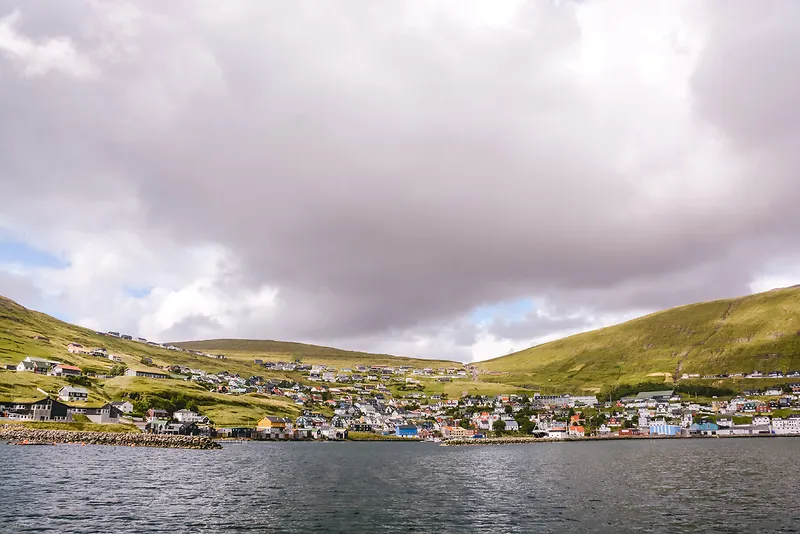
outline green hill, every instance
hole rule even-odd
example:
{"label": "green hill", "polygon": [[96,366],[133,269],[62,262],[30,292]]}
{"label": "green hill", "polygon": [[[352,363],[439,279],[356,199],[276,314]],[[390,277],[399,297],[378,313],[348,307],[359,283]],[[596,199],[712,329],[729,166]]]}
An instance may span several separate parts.
{"label": "green hill", "polygon": [[[125,367],[137,369],[152,369],[178,365],[213,373],[224,371],[246,377],[255,375],[270,379],[287,379],[304,383],[308,380],[299,373],[267,370],[253,361],[294,361],[298,359],[305,363],[354,368],[358,365],[406,365],[419,368],[461,366],[453,362],[416,359],[349,351],[290,342],[243,340],[219,340],[188,342],[177,344],[188,350],[225,355],[224,360],[184,351],[169,350],[162,347],[106,335],[61,321],[45,314],[28,309],[4,297],[0,297],[0,369],[0,400],[32,401],[43,397],[44,393],[53,394],[68,383],[65,379],[28,373],[18,373],[5,367],[17,364],[27,356],[41,357],[80,367],[85,373],[108,374],[117,362],[87,354],[70,354],[67,349],[68,344],[77,343],[86,348],[104,348],[119,358]],[[219,425],[252,425],[264,415],[297,416],[302,409],[286,398],[251,394],[243,395],[228,395],[207,391],[197,384],[180,380],[161,380],[122,376],[111,378],[93,378],[89,387],[89,404],[94,405],[121,399],[124,395],[135,394],[169,399],[178,396],[189,401]],[[498,388],[497,384],[487,384],[492,388]]]}
{"label": "green hill", "polygon": [[216,339],[200,341],[176,342],[171,344],[187,349],[213,353],[220,352],[231,358],[248,361],[257,358],[267,361],[281,361],[292,362],[299,359],[302,363],[316,363],[334,366],[338,368],[365,365],[407,366],[419,368],[461,367],[461,363],[444,360],[428,360],[344,350],[328,347],[292,342],[265,340],[233,339]]}
{"label": "green hill", "polygon": [[[616,384],[648,382],[672,382],[686,374],[715,375],[740,373],[800,370],[800,287],[791,287],[745,297],[721,300],[683,306],[659,312],[618,325],[572,336],[477,364],[483,380],[548,389],[555,386],[569,390],[599,390]],[[755,387],[758,380],[748,379],[746,383]],[[736,380],[716,381],[729,385]]]}

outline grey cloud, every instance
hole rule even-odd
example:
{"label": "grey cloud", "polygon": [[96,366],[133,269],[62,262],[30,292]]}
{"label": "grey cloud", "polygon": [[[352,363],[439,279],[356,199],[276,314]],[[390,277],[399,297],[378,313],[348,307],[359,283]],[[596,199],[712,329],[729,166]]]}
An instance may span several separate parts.
{"label": "grey cloud", "polygon": [[[486,331],[501,339],[506,339],[527,342],[531,340],[546,336],[555,332],[570,332],[588,328],[592,324],[591,318],[584,315],[575,315],[555,316],[543,315],[533,312],[518,320],[498,320],[491,322]],[[515,348],[519,350],[526,347],[521,346]]]}
{"label": "grey cloud", "polygon": [[219,321],[212,317],[201,314],[195,314],[186,317],[176,323],[170,328],[162,333],[162,341],[190,340],[205,339],[211,337],[209,333],[220,331],[222,326]]}
{"label": "grey cloud", "polygon": [[[586,305],[600,310],[654,308],[740,291],[762,264],[765,235],[795,246],[796,211],[775,213],[798,193],[790,151],[776,153],[764,174],[748,171],[752,162],[738,147],[796,136],[793,106],[786,84],[792,65],[794,7],[771,4],[775,23],[744,41],[738,32],[760,8],[739,6],[747,12],[700,20],[710,28],[708,48],[700,57],[693,85],[697,117],[723,132],[736,146],[723,154],[747,170],[742,177],[706,176],[683,165],[699,148],[691,138],[663,151],[658,122],[663,118],[645,86],[596,87],[577,80],[563,62],[582,38],[572,4],[532,3],[518,13],[514,28],[469,27],[458,20],[456,3],[437,3],[439,14],[422,21],[411,16],[411,2],[351,2],[346,7],[297,2],[230,3],[208,11],[178,3],[136,6],[143,12],[130,18],[102,16],[120,4],[61,3],[46,9],[25,3],[0,2],[0,13],[16,6],[25,17],[21,29],[32,36],[65,35],[101,69],[99,80],[77,80],[51,75],[45,80],[22,80],[0,62],[0,178],[16,200],[82,202],[88,208],[111,201],[136,206],[122,217],[103,216],[101,226],[126,225],[141,233],[165,236],[182,245],[208,242],[223,243],[239,261],[238,284],[278,286],[284,307],[274,323],[246,327],[282,339],[368,339],[445,324],[477,305],[523,295],[543,295],[567,307]],[[698,199],[693,189],[659,178],[673,173],[720,184],[711,199]],[[58,222],[98,232],[98,221],[66,212]],[[704,137],[703,124],[690,124],[688,135]],[[635,146],[635,165],[619,164]],[[659,186],[667,189],[666,200],[650,193]],[[755,44],[742,64],[733,58]],[[111,19],[120,21],[120,32],[109,31]],[[41,224],[56,224],[43,209]],[[533,333],[554,327],[531,324]],[[770,95],[755,105],[753,95]]]}

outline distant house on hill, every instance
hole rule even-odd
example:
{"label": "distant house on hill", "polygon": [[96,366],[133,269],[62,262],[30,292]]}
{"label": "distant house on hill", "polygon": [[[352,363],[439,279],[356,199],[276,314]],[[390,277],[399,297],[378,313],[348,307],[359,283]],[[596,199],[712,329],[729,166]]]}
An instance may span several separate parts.
{"label": "distant house on hill", "polygon": [[119,401],[111,403],[116,409],[123,413],[131,413],[133,410],[133,404],[129,401]]}
{"label": "distant house on hill", "polygon": [[56,376],[81,376],[82,372],[80,368],[73,366],[63,364],[59,364],[54,366],[50,372],[51,375]]}
{"label": "distant house on hill", "polygon": [[16,366],[16,370],[19,372],[31,372],[39,374],[48,374],[52,368],[61,363],[62,362],[52,361],[28,356]]}
{"label": "distant house on hill", "polygon": [[169,419],[169,413],[163,409],[151,408],[147,412],[147,420],[149,421],[159,419]]}
{"label": "distant house on hill", "polygon": [[674,390],[664,390],[660,391],[653,391],[641,392],[636,395],[635,399],[638,401],[642,401],[653,400],[659,402],[669,402],[674,394]]}
{"label": "distant house on hill", "polygon": [[88,398],[88,392],[85,388],[66,386],[60,389],[58,393],[59,400],[66,402],[81,401],[86,401]]}
{"label": "distant house on hill", "polygon": [[67,349],[69,353],[82,353],[84,352],[84,348],[81,344],[75,343],[71,343],[67,345]]}
{"label": "distant house on hill", "polygon": [[154,379],[165,379],[170,378],[168,374],[152,371],[144,371],[132,369],[128,369],[125,373],[126,376],[141,377],[149,378]]}

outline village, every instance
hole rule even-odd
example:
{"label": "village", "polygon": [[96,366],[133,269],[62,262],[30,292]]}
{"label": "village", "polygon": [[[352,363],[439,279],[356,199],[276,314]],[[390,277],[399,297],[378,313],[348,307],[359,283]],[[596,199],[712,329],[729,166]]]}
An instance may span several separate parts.
{"label": "village", "polygon": [[[61,422],[88,421],[98,424],[132,424],[144,433],[207,436],[219,439],[292,440],[390,439],[439,441],[472,439],[477,440],[500,436],[531,436],[544,439],[563,440],[599,437],[800,435],[800,383],[791,383],[724,399],[691,399],[672,390],[646,391],[616,399],[600,399],[591,395],[543,395],[537,392],[487,396],[464,393],[457,398],[425,391],[421,379],[448,382],[465,378],[471,374],[470,366],[420,369],[405,366],[363,365],[339,369],[320,364],[253,360],[266,371],[282,371],[297,374],[298,380],[269,379],[256,375],[245,377],[223,371],[215,373],[176,365],[149,369],[117,368],[115,372],[148,380],[179,380],[195,382],[209,391],[230,395],[254,395],[285,398],[299,408],[299,417],[266,413],[253,425],[220,426],[197,409],[182,408],[170,411],[156,405],[148,406],[135,394],[122,393],[118,400],[98,404],[89,402],[88,379],[101,377],[84,375],[80,368],[53,360],[27,357],[13,367],[17,373],[36,373],[65,378],[70,382],[53,395],[42,391],[42,398],[33,402],[0,401],[0,415],[4,420]],[[119,358],[100,348],[85,348],[73,342],[66,349],[120,362]],[[224,356],[200,354],[218,359]]]}

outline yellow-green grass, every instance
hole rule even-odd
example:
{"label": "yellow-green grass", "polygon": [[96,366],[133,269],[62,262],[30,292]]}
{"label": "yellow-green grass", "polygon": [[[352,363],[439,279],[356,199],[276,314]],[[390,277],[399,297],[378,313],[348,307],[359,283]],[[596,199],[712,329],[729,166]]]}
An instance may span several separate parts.
{"label": "yellow-green grass", "polygon": [[38,390],[40,389],[48,393],[55,393],[62,387],[68,383],[64,380],[54,377],[26,372],[0,371],[0,400],[15,400],[21,402],[30,402],[42,399],[46,396]]}
{"label": "yellow-green grass", "polygon": [[[19,372],[2,370],[0,374],[0,400],[13,400],[21,402],[30,402],[46,398],[45,394],[55,396],[62,387],[70,385],[68,381],[62,378],[28,372]],[[90,386],[76,386],[87,389],[89,396],[86,402],[75,402],[65,403],[71,406],[85,406],[89,407],[100,406],[106,403],[108,399],[95,382]]]}
{"label": "yellow-green grass", "polygon": [[[663,381],[669,383],[685,374],[724,374],[779,370],[784,372],[800,368],[800,288],[794,287],[744,297],[683,306],[660,312],[618,325],[569,337],[478,364],[481,380],[552,390],[592,391],[615,384]],[[661,379],[652,375],[662,373]]]}
{"label": "yellow-green grass", "polygon": [[301,408],[285,397],[253,394],[241,395],[232,395],[210,392],[193,382],[177,380],[160,380],[125,376],[104,380],[102,389],[113,399],[121,399],[123,393],[138,393],[142,395],[182,394],[187,398],[195,401],[201,413],[210,418],[217,426],[253,426],[266,415],[288,417],[297,417],[301,412]]}
{"label": "yellow-green grass", "polygon": [[[91,330],[66,323],[42,313],[27,309],[8,299],[0,296],[0,365],[17,364],[27,356],[45,358],[80,367],[85,372],[93,371],[103,375],[117,363],[108,359],[84,354],[72,354],[67,351],[67,345],[74,342],[87,348],[102,347],[121,358],[124,365],[136,369],[148,369],[141,362],[141,358],[150,358],[155,366],[179,365],[215,373],[225,371],[246,376],[264,374],[264,369],[250,361],[235,359],[214,359],[186,352],[174,351],[144,343],[99,334]],[[35,336],[45,336],[48,340],[34,340]]]}
{"label": "yellow-green grass", "polygon": [[388,388],[396,395],[401,396],[417,392],[424,393],[428,395],[439,394],[447,394],[448,398],[460,398],[465,393],[473,396],[477,395],[490,396],[506,394],[525,393],[524,389],[502,383],[473,381],[472,380],[454,379],[450,382],[443,382],[433,379],[421,379],[420,383],[424,387],[424,391],[418,391],[413,389],[403,390],[401,384],[393,384]]}
{"label": "yellow-green grass", "polygon": [[82,431],[104,432],[123,433],[139,433],[140,431],[135,425],[123,424],[103,424],[80,422],[53,422],[31,421],[12,421],[5,424],[17,425],[32,429],[45,430],[59,430]]}
{"label": "yellow-green grass", "polygon": [[214,340],[183,342],[173,343],[177,346],[189,349],[212,353],[223,353],[230,359],[251,362],[256,358],[266,361],[276,361],[293,362],[298,359],[303,363],[328,365],[338,368],[354,368],[358,365],[410,366],[416,368],[438,368],[461,367],[461,363],[445,360],[430,360],[344,350],[328,347],[300,343],[263,340],[218,339]]}

